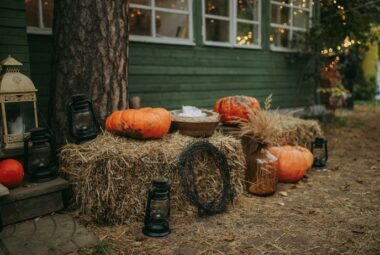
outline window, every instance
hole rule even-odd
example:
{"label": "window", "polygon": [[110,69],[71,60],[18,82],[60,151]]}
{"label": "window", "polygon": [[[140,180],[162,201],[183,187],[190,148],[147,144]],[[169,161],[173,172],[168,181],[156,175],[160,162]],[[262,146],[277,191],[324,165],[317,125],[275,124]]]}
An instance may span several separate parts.
{"label": "window", "polygon": [[192,0],[130,0],[129,9],[129,15],[130,37],[132,41],[154,42],[180,44],[193,44],[192,17]]}
{"label": "window", "polygon": [[207,45],[238,47],[259,48],[261,40],[260,14],[261,12],[261,0],[203,0],[203,27],[204,43]]}
{"label": "window", "polygon": [[285,0],[281,1],[277,0],[271,0],[271,11],[272,15],[271,20],[271,30],[269,39],[272,49],[277,50],[290,50],[295,47],[293,42],[297,40],[297,38],[303,35],[307,31],[311,24],[310,20],[312,13],[312,4],[313,4],[311,0]]}
{"label": "window", "polygon": [[53,16],[54,0],[25,0],[26,16],[27,29],[28,33],[47,34],[51,34],[51,29],[53,21]]}

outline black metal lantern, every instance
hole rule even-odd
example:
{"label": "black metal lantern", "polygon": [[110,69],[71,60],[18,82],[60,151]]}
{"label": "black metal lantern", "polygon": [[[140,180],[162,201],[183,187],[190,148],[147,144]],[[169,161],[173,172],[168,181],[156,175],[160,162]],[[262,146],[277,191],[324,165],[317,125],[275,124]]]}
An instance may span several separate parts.
{"label": "black metal lantern", "polygon": [[30,135],[24,139],[24,167],[27,174],[31,182],[45,182],[57,178],[57,166],[58,162],[57,160],[55,148],[52,136],[49,134],[45,128],[36,128],[30,130]]}
{"label": "black metal lantern", "polygon": [[328,153],[327,144],[327,140],[323,139],[324,138],[317,137],[313,143],[312,141],[311,153],[312,151],[314,159],[313,163],[313,167],[319,167],[317,168],[325,167],[328,159]]}
{"label": "black metal lantern", "polygon": [[148,236],[155,237],[162,237],[168,235],[170,232],[169,222],[170,212],[170,187],[168,179],[163,177],[159,177],[153,181],[150,189],[148,195],[148,199],[146,207],[145,214],[143,233]]}
{"label": "black metal lantern", "polygon": [[71,97],[71,100],[68,104],[67,109],[69,128],[71,137],[73,138],[75,143],[81,143],[95,138],[98,134],[100,130],[99,124],[95,115],[93,108],[92,102],[83,94],[76,94]]}

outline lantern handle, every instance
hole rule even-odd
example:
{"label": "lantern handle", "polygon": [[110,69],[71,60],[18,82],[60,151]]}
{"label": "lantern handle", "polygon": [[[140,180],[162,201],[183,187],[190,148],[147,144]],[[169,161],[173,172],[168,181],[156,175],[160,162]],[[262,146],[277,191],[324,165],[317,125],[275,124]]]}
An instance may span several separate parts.
{"label": "lantern handle", "polygon": [[324,145],[325,149],[324,147],[325,151],[325,161],[329,160],[328,159],[328,152],[327,141],[326,139]]}
{"label": "lantern handle", "polygon": [[151,206],[151,202],[152,194],[153,190],[151,188],[148,192],[147,204],[145,208],[145,212],[144,223],[146,226],[149,222]]}

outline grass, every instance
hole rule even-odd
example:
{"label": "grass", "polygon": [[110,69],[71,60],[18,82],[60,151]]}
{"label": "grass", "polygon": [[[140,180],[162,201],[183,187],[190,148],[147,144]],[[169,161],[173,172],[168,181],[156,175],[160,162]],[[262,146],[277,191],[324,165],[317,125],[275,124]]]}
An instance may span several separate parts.
{"label": "grass", "polygon": [[347,128],[360,129],[364,127],[364,124],[361,122],[354,120],[348,118],[343,116],[336,116],[331,119],[329,124],[333,127],[338,128]]}
{"label": "grass", "polygon": [[105,241],[101,241],[100,243],[93,247],[89,248],[85,248],[81,249],[78,251],[78,255],[108,255],[112,254],[112,245],[109,243]]}

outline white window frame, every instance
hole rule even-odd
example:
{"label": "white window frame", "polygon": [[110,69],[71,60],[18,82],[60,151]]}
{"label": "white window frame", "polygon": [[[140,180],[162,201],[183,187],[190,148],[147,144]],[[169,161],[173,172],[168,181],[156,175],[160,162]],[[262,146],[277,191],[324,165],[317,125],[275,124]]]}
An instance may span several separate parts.
{"label": "white window frame", "polygon": [[[270,30],[273,28],[281,28],[285,29],[289,31],[289,33],[288,38],[290,44],[293,33],[293,31],[297,31],[306,32],[312,27],[312,21],[313,11],[314,1],[310,0],[310,4],[309,8],[305,8],[296,6],[293,5],[293,0],[289,0],[292,2],[289,4],[279,2],[279,0],[271,0],[270,3],[270,9],[272,13],[272,5],[275,5],[282,6],[290,8],[290,24],[288,25],[283,25],[276,23],[270,23]],[[309,12],[309,24],[308,28],[302,28],[294,26],[293,25],[293,12],[294,8],[300,10],[306,11]],[[298,50],[297,49],[286,47],[276,46],[269,41],[270,48],[272,51],[291,52],[295,52]],[[272,21],[272,16],[271,19]]]}
{"label": "white window frame", "polygon": [[[129,9],[133,8],[137,8],[151,11],[151,22],[152,36],[135,35],[129,34],[129,40],[131,41],[151,43],[173,44],[178,45],[190,45],[194,46],[195,45],[193,33],[193,0],[188,0],[188,11],[167,8],[157,7],[155,5],[155,0],[151,0],[150,6],[131,3],[129,3]],[[184,39],[180,39],[172,37],[156,37],[156,28],[155,23],[156,11],[159,11],[168,13],[179,14],[183,14],[188,15],[189,29],[188,34],[190,38]]]}
{"label": "white window frame", "polygon": [[[43,16],[43,0],[37,0],[38,10],[37,8],[38,16],[38,26],[27,26],[27,33],[30,34],[48,35],[52,35],[52,28],[48,27],[45,26]],[[26,4],[25,7],[26,9]]]}
{"label": "white window frame", "polygon": [[[224,47],[237,48],[258,49],[262,49],[262,39],[261,35],[262,25],[262,21],[261,17],[262,17],[261,11],[262,5],[262,0],[258,0],[258,20],[256,21],[253,20],[251,21],[243,19],[239,19],[237,16],[237,6],[236,4],[238,0],[233,0],[229,1],[229,17],[207,14],[205,7],[206,0],[202,0],[202,31],[203,45]],[[206,18],[213,18],[219,20],[229,21],[229,42],[225,42],[207,41],[206,38]],[[239,22],[242,23],[249,24],[258,25],[258,44],[247,45],[243,45],[236,43],[237,31],[237,26]]]}

